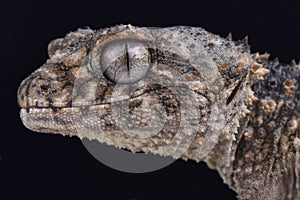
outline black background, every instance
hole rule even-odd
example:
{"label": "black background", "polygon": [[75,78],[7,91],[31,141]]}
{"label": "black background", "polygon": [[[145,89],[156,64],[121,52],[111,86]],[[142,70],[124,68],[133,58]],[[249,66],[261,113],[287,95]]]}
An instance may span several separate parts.
{"label": "black background", "polygon": [[17,88],[20,82],[35,69],[45,62],[47,55],[46,49],[49,41],[55,38],[62,37],[68,32],[83,26],[89,26],[94,29],[121,24],[130,23],[137,26],[164,26],[183,25],[200,26],[214,33],[225,36],[231,31],[235,40],[241,39],[248,34],[252,52],[258,51],[263,52],[268,51],[273,57],[280,57],[281,62],[289,62],[293,58],[299,61],[300,49],[300,19],[299,4],[291,1],[270,2],[248,1],[200,1],[196,2],[180,1],[165,2],[161,1],[125,1],[119,2],[111,0],[101,1],[76,1],[64,2],[56,0],[35,2],[28,1],[10,1],[1,5],[1,64],[0,68],[1,124],[0,154],[2,159],[0,163],[0,199],[151,199],[235,199],[235,193],[228,189],[216,172],[207,168],[205,164],[192,161],[187,162],[180,160],[161,170],[143,174],[130,174],[114,170],[98,162],[84,147],[78,138],[73,138],[35,133],[25,128],[20,121],[16,99]]}

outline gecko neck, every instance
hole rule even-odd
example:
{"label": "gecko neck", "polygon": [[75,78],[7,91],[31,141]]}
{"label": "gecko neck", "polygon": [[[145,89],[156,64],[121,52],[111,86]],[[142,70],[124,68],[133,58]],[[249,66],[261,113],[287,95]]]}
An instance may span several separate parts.
{"label": "gecko neck", "polygon": [[[295,65],[283,65],[276,61],[268,61],[263,65],[271,71],[265,76],[263,80],[253,84],[251,88],[258,99],[247,106],[250,111],[247,116],[239,120],[239,125],[238,132],[235,136],[236,141],[230,141],[226,140],[221,136],[218,143],[210,154],[205,160],[210,167],[217,169],[225,182],[235,191],[236,191],[241,199],[247,199],[254,196],[258,198],[273,196],[276,200],[279,196],[284,199],[300,199],[300,131],[299,127],[300,121],[300,68]],[[252,193],[259,189],[260,193],[254,194]]]}

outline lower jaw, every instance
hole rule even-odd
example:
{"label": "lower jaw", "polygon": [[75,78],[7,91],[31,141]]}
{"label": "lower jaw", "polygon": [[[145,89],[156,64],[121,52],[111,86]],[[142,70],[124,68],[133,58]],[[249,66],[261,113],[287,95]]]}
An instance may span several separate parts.
{"label": "lower jaw", "polygon": [[95,105],[83,107],[73,107],[55,108],[47,107],[49,108],[42,107],[44,108],[21,108],[20,115],[22,121],[25,127],[29,129],[37,132],[48,133],[57,133],[65,135],[76,135],[76,128],[78,128],[80,124],[79,120],[84,116],[91,119],[97,115],[101,115],[108,114],[110,109],[110,104],[101,104],[99,105]]}
{"label": "lower jaw", "polygon": [[73,135],[73,134],[75,127],[72,126],[74,126],[73,117],[72,117],[75,113],[79,113],[80,109],[81,108],[77,108],[67,107],[65,108],[22,108],[20,111],[20,116],[23,123],[25,127],[31,130],[36,132],[47,133],[56,133],[64,135]]}

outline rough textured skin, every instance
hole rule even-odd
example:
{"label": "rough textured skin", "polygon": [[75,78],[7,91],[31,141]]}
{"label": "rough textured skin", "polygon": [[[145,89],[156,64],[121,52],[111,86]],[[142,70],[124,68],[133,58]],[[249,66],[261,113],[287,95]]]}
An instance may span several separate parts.
{"label": "rough textured skin", "polygon": [[224,180],[238,195],[238,199],[300,199],[300,88],[300,67],[293,62],[289,65],[284,65],[276,61],[270,61],[267,54],[251,54],[246,40],[235,42],[229,37],[225,39],[199,28],[189,27],[153,28],[140,28],[129,25],[121,25],[99,30],[82,29],[69,33],[65,38],[52,41],[48,48],[50,59],[21,83],[18,93],[18,102],[21,108],[20,115],[25,126],[34,131],[84,137],[134,151],[143,151],[161,155],[206,162],[210,167],[216,169]]}

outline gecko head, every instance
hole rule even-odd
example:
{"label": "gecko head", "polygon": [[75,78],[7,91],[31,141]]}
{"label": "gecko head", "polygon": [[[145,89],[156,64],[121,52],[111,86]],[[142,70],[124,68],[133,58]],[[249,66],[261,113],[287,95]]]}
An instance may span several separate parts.
{"label": "gecko head", "polygon": [[[69,33],[65,38],[53,40],[48,46],[49,60],[43,65],[24,80],[20,84],[17,97],[19,106],[22,108],[21,112],[21,116],[25,125],[31,129],[40,132],[47,132],[64,133],[66,128],[62,126],[57,126],[57,122],[52,121],[55,114],[62,113],[66,110],[71,110],[71,107],[82,108],[93,106],[100,106],[110,104],[112,89],[116,84],[131,84],[140,80],[152,66],[155,58],[149,43],[146,38],[146,34],[138,34],[132,35],[133,30],[133,26],[118,26],[110,29],[103,29],[101,33],[97,34],[93,31],[89,29],[78,29],[78,31]],[[92,88],[90,88],[96,85],[96,91]],[[63,123],[62,119],[59,123]]]}
{"label": "gecko head", "polygon": [[[207,137],[217,138],[232,116],[240,116],[241,107],[233,105],[242,105],[246,94],[247,75],[249,71],[250,55],[245,53],[244,47],[240,46],[209,33],[200,28],[184,27],[158,28],[139,28],[128,25],[122,25],[96,31],[82,29],[68,34],[65,38],[52,41],[49,45],[48,50],[50,58],[47,62],[23,81],[18,89],[18,102],[21,108],[21,117],[24,124],[29,128],[38,132],[57,133],[65,135],[74,135],[96,140],[135,151],[156,152],[162,155],[174,155],[174,151],[182,153],[191,145],[194,152],[201,150],[208,152],[218,140],[215,139],[205,143]],[[158,149],[162,146],[166,147],[170,144],[187,144],[178,148],[170,145],[168,151]],[[198,153],[199,158],[204,155]]]}

